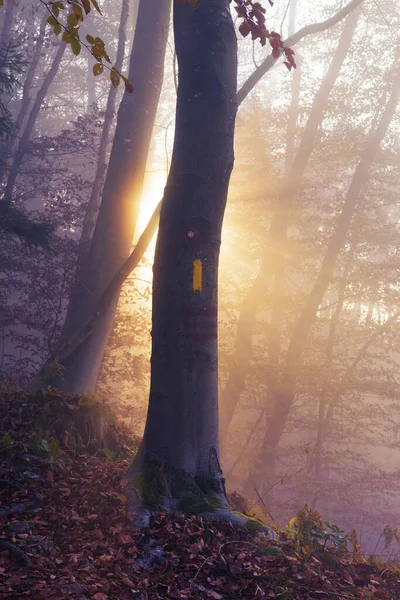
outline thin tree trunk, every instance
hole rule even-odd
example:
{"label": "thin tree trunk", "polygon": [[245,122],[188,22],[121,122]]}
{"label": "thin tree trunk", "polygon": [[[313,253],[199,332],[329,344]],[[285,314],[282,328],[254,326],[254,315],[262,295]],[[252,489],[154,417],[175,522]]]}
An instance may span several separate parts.
{"label": "thin tree trunk", "polygon": [[[270,290],[271,314],[269,331],[267,340],[268,360],[268,365],[266,377],[267,387],[265,402],[267,408],[269,399],[275,397],[279,378],[279,372],[281,357],[281,335],[283,316],[283,301],[285,290],[285,263],[284,250],[274,269]],[[284,180],[287,181],[295,164],[296,157],[295,152],[296,129],[298,114],[298,107],[300,92],[300,83],[301,71],[299,65],[294,72],[292,83],[292,93],[290,105],[288,112],[286,143]],[[293,33],[296,22],[297,0],[292,0],[289,11],[289,35]],[[237,394],[238,389],[233,393]],[[224,433],[227,435],[227,428]]]}
{"label": "thin tree trunk", "polygon": [[332,368],[336,336],[345,299],[345,295],[351,266],[354,256],[356,245],[354,241],[346,261],[346,265],[340,282],[336,307],[333,315],[330,321],[328,337],[326,342],[325,379],[322,387],[319,401],[319,405],[316,440],[313,455],[314,460],[310,462],[310,466],[313,467],[315,480],[319,482],[321,478],[322,468],[322,449],[325,436],[325,421],[330,391],[330,372]]}
{"label": "thin tree trunk", "polygon": [[[95,61],[90,54],[87,57],[87,70],[86,83],[87,101],[86,112],[90,113],[93,107],[96,102],[96,79],[93,74],[93,66],[95,63]],[[116,90],[114,86],[110,86]]]}
{"label": "thin tree trunk", "polygon": [[[295,153],[297,128],[298,112],[298,108],[301,86],[301,57],[296,53],[296,69],[294,69],[291,90],[291,100],[288,112],[288,116],[286,137],[285,160],[285,176],[289,171],[294,161]],[[296,25],[298,0],[291,0],[289,9],[288,30],[288,37],[292,36],[294,33]]]}
{"label": "thin tree trunk", "polygon": [[250,291],[245,298],[238,322],[238,337],[233,364],[223,396],[223,401],[221,405],[221,440],[225,439],[237,405],[245,384],[245,378],[249,365],[251,356],[252,332],[256,317],[256,312],[272,278],[280,278],[284,267],[284,252],[287,229],[297,190],[317,140],[317,135],[323,119],[326,102],[334,86],[351,44],[357,21],[357,15],[350,15],[346,22],[336,50],[327,72],[314,99],[300,144],[295,157],[289,170],[284,177],[276,205],[276,210],[272,219],[262,262],[259,274]]}
{"label": "thin tree trunk", "polygon": [[16,121],[16,130],[7,144],[3,146],[3,156],[0,165],[0,182],[2,181],[7,164],[7,160],[11,153],[18,134],[22,127],[31,102],[30,94],[33,80],[40,60],[44,41],[45,31],[47,25],[46,21],[42,20],[40,26],[39,33],[36,41],[34,53],[31,61],[29,65],[23,85],[22,98],[20,109]]}
{"label": "thin tree trunk", "polygon": [[[89,201],[82,228],[81,243],[84,246],[88,243],[92,236],[99,208],[100,196],[107,167],[106,160],[106,154],[109,141],[111,125],[115,114],[116,100],[118,90],[114,86],[110,86],[104,118],[97,163],[96,172]],[[120,23],[119,28],[117,53],[115,63],[115,67],[121,72],[125,53],[126,39],[126,28],[129,17],[129,6],[130,0],[123,0],[122,2]]]}
{"label": "thin tree trunk", "polygon": [[[118,113],[116,129],[104,187],[100,210],[88,255],[73,288],[63,332],[64,339],[68,339],[77,334],[90,318],[105,289],[129,256],[138,215],[147,157],[163,79],[165,53],[169,24],[170,0],[140,0],[136,30],[130,62],[129,78],[134,88],[133,94],[124,94]],[[93,332],[65,361],[64,382],[58,383],[59,387],[78,393],[94,391],[102,360],[113,321],[119,294],[119,287],[115,292],[107,312],[98,320]]]}
{"label": "thin tree trunk", "polygon": [[56,75],[66,47],[65,43],[61,42],[55,55],[51,66],[43,81],[42,85],[38,92],[34,103],[31,110],[25,127],[22,135],[19,140],[18,147],[9,174],[5,190],[5,199],[11,200],[16,180],[33,130],[41,107],[44,99],[53,80]]}
{"label": "thin tree trunk", "polygon": [[114,276],[99,298],[92,312],[81,328],[68,338],[65,341],[55,354],[48,359],[43,366],[38,376],[31,380],[29,384],[30,388],[41,387],[41,376],[49,374],[52,365],[55,361],[61,364],[65,363],[69,357],[73,355],[92,334],[101,321],[107,314],[117,294],[123,283],[134,269],[138,266],[156,231],[158,225],[161,206],[160,202],[130,255]]}
{"label": "thin tree trunk", "polygon": [[[179,69],[175,138],[171,168],[162,205],[154,265],[153,289],[151,381],[149,408],[142,446],[133,468],[145,477],[151,476],[149,464],[162,465],[170,483],[170,502],[178,501],[191,490],[188,480],[197,486],[201,492],[214,498],[226,506],[225,491],[218,456],[217,288],[219,255],[222,225],[230,176],[233,165],[233,142],[236,107],[237,44],[228,0],[202,0],[194,7],[174,0],[174,30]],[[202,277],[198,274],[202,264]],[[174,485],[177,478],[181,486]]]}
{"label": "thin tree trunk", "polygon": [[277,447],[282,436],[295,394],[295,377],[307,340],[308,335],[315,322],[318,308],[331,281],[338,256],[345,242],[357,204],[361,192],[366,182],[371,167],[397,107],[400,89],[400,69],[397,65],[398,57],[396,54],[396,69],[390,97],[384,108],[381,101],[376,111],[382,114],[377,127],[369,135],[367,142],[347,193],[341,214],[338,219],[335,230],[328,244],[319,274],[304,306],[301,314],[292,334],[281,379],[281,386],[276,398],[275,406],[268,425],[264,442],[259,457],[259,462],[267,466],[273,463]]}
{"label": "thin tree trunk", "polygon": [[8,0],[5,5],[4,12],[4,18],[0,34],[0,42],[5,45],[9,43],[11,39],[12,28],[14,21],[15,10],[17,4],[15,0]]}

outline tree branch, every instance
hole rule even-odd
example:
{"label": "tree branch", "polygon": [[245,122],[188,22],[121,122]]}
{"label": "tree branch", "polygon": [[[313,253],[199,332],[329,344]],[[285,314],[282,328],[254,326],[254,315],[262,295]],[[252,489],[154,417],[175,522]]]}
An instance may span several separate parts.
{"label": "tree branch", "polygon": [[[332,27],[345,18],[351,12],[363,2],[363,0],[351,0],[351,2],[332,17],[324,21],[310,25],[304,27],[295,33],[282,43],[286,47],[292,47],[305,37],[324,31]],[[250,76],[242,86],[237,93],[237,104],[240,105],[260,80],[276,63],[276,59],[270,54]]]}

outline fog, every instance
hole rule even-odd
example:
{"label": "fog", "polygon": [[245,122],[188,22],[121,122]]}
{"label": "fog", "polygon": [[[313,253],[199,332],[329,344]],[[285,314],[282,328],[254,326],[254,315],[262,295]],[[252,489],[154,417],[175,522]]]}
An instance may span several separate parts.
{"label": "fog", "polygon": [[[399,52],[400,2],[365,0],[345,20],[303,38],[293,46],[298,69],[289,72],[280,58],[240,103],[236,124],[235,160],[224,224],[219,273],[219,388],[221,457],[228,490],[235,490],[266,510],[282,526],[306,503],[321,512],[324,518],[348,530],[357,530],[363,553],[396,554],[397,544],[386,545],[381,533],[386,525],[397,532],[400,503],[400,306],[399,302],[400,242],[400,165]],[[21,159],[12,193],[13,203],[30,217],[52,223],[54,230],[49,248],[29,245],[15,235],[0,231],[0,379],[13,379],[25,386],[58,346],[78,263],[88,247],[79,241],[96,173],[110,83],[108,77],[92,75],[93,59],[84,48],[78,57],[67,48],[45,95]],[[136,434],[143,435],[150,379],[152,263],[155,237],[140,263],[124,283],[95,391]],[[42,4],[16,1],[12,25],[7,31],[5,8],[0,10],[1,39],[24,64],[14,74],[16,81],[11,90],[0,86],[0,99],[18,127],[0,140],[0,195],[4,194],[35,101],[59,47],[51,28],[39,29],[46,16]],[[147,162],[141,208],[133,247],[162,197],[172,154],[176,93],[172,26],[166,50],[164,79]],[[268,27],[286,37],[308,25],[325,21],[342,8],[341,1],[277,0],[268,12]],[[112,60],[116,60],[121,2],[102,2],[104,17],[90,15],[83,26],[103,37]],[[239,91],[270,53],[269,47],[239,36]],[[134,32],[137,2],[132,2],[122,71],[126,73]],[[111,151],[117,109],[124,91],[118,87],[105,162]],[[12,72],[0,61],[0,75]]]}

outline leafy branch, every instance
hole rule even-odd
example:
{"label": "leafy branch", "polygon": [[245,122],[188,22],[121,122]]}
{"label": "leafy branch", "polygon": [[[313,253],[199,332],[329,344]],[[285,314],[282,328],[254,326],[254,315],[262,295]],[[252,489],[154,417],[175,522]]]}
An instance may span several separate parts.
{"label": "leafy branch", "polygon": [[[126,91],[130,93],[134,90],[129,80],[114,66],[110,67],[105,63],[111,64],[111,60],[106,50],[104,41],[99,37],[94,37],[91,35],[86,35],[86,42],[81,39],[79,31],[80,25],[91,11],[93,5],[94,9],[100,14],[102,14],[99,6],[96,0],[67,0],[67,6],[62,0],[40,0],[50,14],[45,21],[53,28],[53,32],[57,37],[62,33],[62,41],[70,45],[73,53],[77,56],[80,54],[82,45],[97,61],[93,68],[93,73],[96,77],[104,72],[104,67],[109,71],[111,83],[114,87],[118,87],[122,78]],[[69,10],[69,14],[64,13],[65,10]]]}
{"label": "leafy branch", "polygon": [[[289,47],[284,45],[280,34],[267,30],[265,16],[266,10],[259,2],[252,0],[233,0],[236,5],[234,8],[242,21],[239,27],[239,31],[244,38],[250,34],[253,41],[259,39],[262,46],[264,46],[268,40],[272,49],[272,57],[277,60],[280,56],[284,55],[285,59],[284,64],[290,70],[297,67],[294,58],[294,51]],[[196,6],[198,0],[180,0],[181,4],[185,4],[189,3],[192,7]],[[274,3],[272,0],[267,0],[272,7]]]}

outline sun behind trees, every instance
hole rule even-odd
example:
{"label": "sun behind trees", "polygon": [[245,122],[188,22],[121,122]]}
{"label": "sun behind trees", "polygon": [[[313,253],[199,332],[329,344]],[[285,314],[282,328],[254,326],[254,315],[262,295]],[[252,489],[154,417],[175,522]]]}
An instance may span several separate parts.
{"label": "sun behind trees", "polygon": [[[148,497],[144,489],[160,487],[159,469],[167,470],[167,477],[180,483],[169,498],[176,506],[196,492],[201,496],[205,509],[214,510],[216,504],[221,508],[228,508],[219,460],[218,433],[217,308],[217,279],[220,238],[230,176],[233,165],[233,139],[236,110],[237,55],[236,38],[228,1],[202,0],[199,4],[187,7],[182,2],[174,1],[174,23],[175,45],[179,68],[178,79],[177,118],[172,163],[163,199],[153,272],[152,381],[147,422],[142,446],[133,466],[134,476],[130,482],[131,510],[137,513],[138,522],[146,522],[145,514],[149,514]],[[56,36],[62,32],[62,42],[70,45],[74,54],[79,55],[81,47],[78,27],[91,10],[91,2],[71,2],[65,25],[59,18],[67,7],[61,2],[44,3],[52,15],[46,19]],[[265,30],[264,9],[257,3],[239,3],[238,13],[252,30],[253,39],[259,38],[263,45],[269,38],[275,59],[280,53],[280,46],[286,55],[288,68],[294,67],[293,50],[283,47],[279,37]],[[95,75],[100,73],[98,66],[110,61],[102,39],[86,36],[91,54],[99,61],[93,69]],[[159,493],[159,507],[167,508],[167,489]],[[115,87],[118,83],[111,69],[111,81]],[[93,7],[100,13],[98,3],[92,0]],[[58,54],[61,60],[63,47],[61,43]],[[9,181],[6,195],[11,196]],[[185,256],[180,257],[183,247]]]}
{"label": "sun behind trees", "polygon": [[[260,2],[175,2],[174,20],[176,53],[169,32],[170,2],[159,0],[138,2],[138,13],[127,15],[127,2],[103,5],[113,13],[92,26],[110,57],[116,52],[119,70],[130,53],[128,78],[135,90],[128,95],[92,73],[100,59],[83,50],[74,56],[47,23],[42,2],[37,13],[21,4],[15,32],[30,60],[14,98],[17,128],[5,153],[2,190],[8,193],[10,205],[40,221],[45,216],[54,227],[49,252],[25,246],[10,228],[2,241],[1,373],[17,371],[26,382],[45,363],[37,384],[40,390],[50,382],[63,390],[91,395],[95,390],[125,405],[123,416],[140,435],[147,396],[148,351],[152,342],[150,405],[143,443],[129,477],[130,507],[139,524],[146,524],[152,511],[180,509],[230,519],[218,449],[217,399],[221,405],[224,473],[231,488],[238,486],[284,524],[305,501],[343,519],[363,498],[363,520],[373,514],[374,497],[387,501],[387,523],[392,521],[388,488],[396,494],[395,474],[386,467],[396,456],[398,347],[396,184],[398,177],[396,144],[398,80],[396,47],[385,23],[368,42],[362,35],[367,22],[379,17],[375,7],[353,0],[337,9],[297,6],[298,22],[306,25],[296,30],[296,3],[276,8],[268,28]],[[148,192],[144,174],[170,171],[163,199],[141,236],[139,215]],[[153,292],[135,269],[160,223],[154,266]],[[218,262],[222,223],[233,157],[233,126],[238,106],[237,159],[230,195],[221,269]],[[84,41],[95,8],[70,22]],[[5,3],[2,30],[7,30],[13,4]],[[272,34],[282,20],[288,39]],[[150,339],[148,300],[153,302],[153,325]],[[236,77],[236,35],[240,42],[239,72]],[[300,69],[291,71],[294,45]],[[217,268],[222,282],[217,298]],[[160,198],[150,197],[148,211]],[[389,8],[396,24],[397,7]],[[178,97],[175,123],[175,83]],[[150,255],[145,280],[150,279]],[[383,51],[379,64],[372,58]]]}

